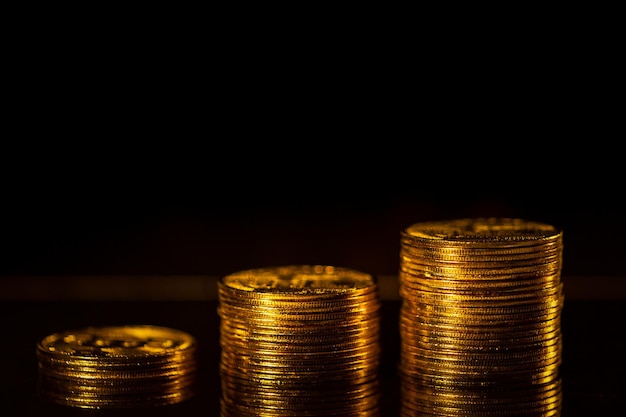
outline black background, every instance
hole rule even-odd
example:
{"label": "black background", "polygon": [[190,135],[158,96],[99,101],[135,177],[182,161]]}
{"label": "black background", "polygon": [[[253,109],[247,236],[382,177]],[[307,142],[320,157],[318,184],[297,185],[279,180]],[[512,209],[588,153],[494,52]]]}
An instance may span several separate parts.
{"label": "black background", "polygon": [[524,10],[479,24],[467,19],[463,11],[429,15],[428,22],[397,10],[308,10],[285,19],[271,13],[261,20],[255,8],[206,12],[150,10],[132,11],[101,10],[78,19],[41,9],[12,15],[15,28],[6,49],[3,139],[0,149],[0,275],[131,274],[197,274],[220,275],[246,268],[293,263],[324,263],[356,268],[376,274],[397,273],[400,230],[415,222],[459,217],[508,216],[551,223],[564,230],[564,275],[623,275],[621,262],[625,229],[621,138],[624,132],[615,98],[620,96],[621,74],[613,47],[612,26],[599,24],[585,11],[579,20],[564,16],[577,11]]}
{"label": "black background", "polygon": [[463,217],[516,217],[553,224],[564,231],[564,275],[622,275],[624,222],[620,169],[603,169],[584,170],[584,164],[561,168],[559,151],[549,156],[534,146],[527,150],[522,161],[508,149],[519,144],[483,145],[488,157],[469,156],[452,141],[447,150],[431,151],[417,140],[390,146],[382,136],[365,140],[347,141],[299,141],[269,144],[259,137],[251,147],[241,142],[224,146],[202,138],[192,147],[182,147],[172,138],[164,139],[156,154],[151,144],[131,152],[121,146],[112,149],[84,151],[69,145],[60,159],[46,151],[25,152],[22,164],[4,174],[1,224],[2,259],[0,271],[4,277],[24,275],[172,275],[196,274],[217,276],[243,269],[274,265],[322,263],[349,267],[376,274],[397,274],[400,231],[414,222]]}

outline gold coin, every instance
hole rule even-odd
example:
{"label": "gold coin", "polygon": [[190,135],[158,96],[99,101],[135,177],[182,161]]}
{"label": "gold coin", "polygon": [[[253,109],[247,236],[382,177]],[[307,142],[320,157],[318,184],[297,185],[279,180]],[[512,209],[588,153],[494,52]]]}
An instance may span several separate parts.
{"label": "gold coin", "polygon": [[272,268],[262,268],[240,271],[221,278],[220,284],[225,287],[242,291],[284,294],[309,294],[314,295],[328,293],[349,293],[361,289],[369,289],[377,285],[374,277],[368,274],[345,268],[323,265],[295,265]]}
{"label": "gold coin", "polygon": [[145,325],[89,327],[50,334],[40,339],[36,346],[36,355],[38,359],[38,391],[41,397],[63,405],[84,408],[114,408],[171,404],[185,400],[194,395],[197,372],[197,345],[194,337],[182,331],[165,327]]}
{"label": "gold coin", "polygon": [[[218,314],[220,318],[220,344],[221,350],[220,371],[222,387],[221,415],[242,417],[255,415],[280,416],[303,416],[332,415],[374,417],[378,415],[379,386],[377,378],[381,349],[379,341],[381,304],[376,279],[371,275],[346,268],[320,265],[293,265],[283,267],[251,269],[227,275],[218,281]],[[301,391],[309,394],[297,395]]]}
{"label": "gold coin", "polygon": [[40,340],[37,345],[37,350],[40,354],[58,356],[81,357],[99,359],[121,359],[125,361],[135,358],[143,358],[164,356],[195,349],[196,343],[194,337],[184,332],[174,329],[148,325],[128,325],[126,326],[91,327],[77,330],[70,330],[49,335]]}
{"label": "gold coin", "polygon": [[466,245],[472,245],[478,243],[486,243],[491,246],[504,245],[509,245],[517,247],[524,244],[540,244],[544,242],[556,241],[561,238],[562,232],[552,225],[522,219],[489,217],[491,218],[468,218],[415,223],[403,231],[408,237],[423,240],[448,244],[460,243]]}
{"label": "gold coin", "polygon": [[551,225],[522,219],[494,218],[468,218],[416,223],[402,230],[400,242],[399,293],[402,300],[399,318],[401,349],[398,368],[401,379],[402,415],[444,415],[451,416],[516,415],[521,410],[543,416],[556,415],[560,407],[560,366],[562,361],[561,314],[564,296],[561,275],[563,247],[562,231]]}

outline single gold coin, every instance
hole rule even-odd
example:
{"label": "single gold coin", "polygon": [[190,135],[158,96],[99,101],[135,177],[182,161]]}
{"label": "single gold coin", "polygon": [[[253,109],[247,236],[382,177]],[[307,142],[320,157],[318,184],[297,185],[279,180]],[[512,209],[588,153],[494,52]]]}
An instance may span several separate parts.
{"label": "single gold coin", "polygon": [[241,271],[222,277],[219,282],[221,287],[247,292],[257,292],[281,294],[301,294],[348,293],[362,289],[370,289],[376,286],[376,280],[372,275],[346,268],[324,265],[295,265],[270,268],[260,268]]}
{"label": "single gold coin", "polygon": [[562,231],[552,225],[534,221],[512,218],[488,217],[490,218],[468,218],[414,223],[404,230],[405,237],[427,240],[431,242],[441,241],[448,244],[455,242],[466,244],[482,243],[499,244],[510,242],[518,247],[522,241],[534,244],[539,244],[546,241],[560,240]]}
{"label": "single gold coin", "polygon": [[160,356],[174,354],[196,348],[196,340],[191,334],[175,329],[149,325],[125,325],[121,326],[89,327],[75,330],[69,330],[52,334],[41,339],[37,345],[37,352],[44,355],[103,358],[117,358],[126,359],[136,357],[144,358],[154,356]]}

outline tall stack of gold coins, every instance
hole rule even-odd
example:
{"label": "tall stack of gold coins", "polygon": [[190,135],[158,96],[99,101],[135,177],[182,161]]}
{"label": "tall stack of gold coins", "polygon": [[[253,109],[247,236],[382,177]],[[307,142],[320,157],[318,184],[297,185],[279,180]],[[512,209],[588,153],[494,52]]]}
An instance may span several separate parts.
{"label": "tall stack of gold coins", "polygon": [[322,265],[296,265],[240,271],[223,277],[218,282],[218,313],[220,317],[221,375],[221,417],[279,416],[359,416],[363,417],[378,416],[380,389],[378,378],[380,355],[379,331],[380,325],[380,302],[377,281],[373,276],[352,269]]}
{"label": "tall stack of gold coins", "polygon": [[54,403],[66,406],[94,409],[158,406],[178,403],[194,396],[197,367],[197,344],[194,337],[180,330],[150,325],[131,325],[127,326],[92,327],[55,333],[44,337],[37,343],[36,354],[38,361],[38,382],[40,395]]}
{"label": "tall stack of gold coins", "polygon": [[559,370],[562,348],[560,321],[564,298],[561,277],[562,255],[562,232],[551,225],[521,219],[501,218],[467,218],[416,223],[401,232],[399,283],[402,302],[400,316],[401,355],[398,367],[401,380],[402,416],[559,416],[561,408],[561,379]]}

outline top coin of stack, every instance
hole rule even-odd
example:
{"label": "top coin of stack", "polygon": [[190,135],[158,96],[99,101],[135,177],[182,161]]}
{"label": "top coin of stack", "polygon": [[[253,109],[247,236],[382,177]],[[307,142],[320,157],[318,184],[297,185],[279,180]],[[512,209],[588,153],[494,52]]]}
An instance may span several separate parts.
{"label": "top coin of stack", "polygon": [[224,277],[218,283],[220,326],[222,401],[221,412],[222,417],[271,416],[377,416],[379,393],[377,374],[379,362],[379,315],[380,304],[377,282],[371,275],[345,268],[322,265],[297,265],[241,271]]}
{"label": "top coin of stack", "polygon": [[466,218],[413,224],[401,232],[400,270],[399,274],[402,303],[400,317],[401,353],[399,367],[402,383],[402,415],[491,416],[527,415],[554,416],[559,414],[561,405],[559,366],[561,361],[560,317],[564,298],[561,279],[562,253],[562,232],[551,225],[519,219],[503,218]]}
{"label": "top coin of stack", "polygon": [[129,325],[123,326],[92,327],[55,333],[42,338],[38,343],[36,349],[39,371],[38,379],[40,395],[58,404],[75,407],[98,409],[164,405],[178,403],[193,396],[197,369],[197,345],[194,337],[180,330],[150,325]]}

